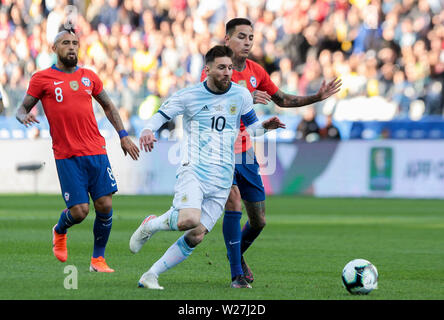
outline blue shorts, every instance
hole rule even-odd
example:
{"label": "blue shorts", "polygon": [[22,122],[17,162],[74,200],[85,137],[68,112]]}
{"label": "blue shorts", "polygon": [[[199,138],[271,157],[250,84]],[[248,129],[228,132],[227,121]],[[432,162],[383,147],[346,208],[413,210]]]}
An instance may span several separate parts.
{"label": "blue shorts", "polygon": [[240,154],[236,154],[236,161],[234,173],[233,184],[238,186],[240,193],[242,199],[251,202],[260,202],[265,200],[265,191],[261,177],[259,171],[260,167],[257,161],[254,153],[253,148],[251,148],[245,152]]}
{"label": "blue shorts", "polygon": [[56,165],[63,197],[68,208],[81,203],[89,203],[89,193],[93,201],[103,196],[117,192],[117,184],[112,172],[110,164],[107,155],[94,155],[90,156],[82,156],[56,160]]}

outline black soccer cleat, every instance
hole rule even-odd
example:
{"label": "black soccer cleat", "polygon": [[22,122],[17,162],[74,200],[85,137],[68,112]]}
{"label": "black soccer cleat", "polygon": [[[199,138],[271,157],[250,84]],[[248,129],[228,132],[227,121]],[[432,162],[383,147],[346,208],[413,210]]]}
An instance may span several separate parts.
{"label": "black soccer cleat", "polygon": [[254,280],[254,278],[251,270],[244,260],[243,255],[241,258],[241,262],[242,270],[244,274],[245,279],[248,283],[252,283]]}
{"label": "black soccer cleat", "polygon": [[238,275],[232,280],[231,287],[232,288],[252,288],[250,284],[246,280],[244,275]]}

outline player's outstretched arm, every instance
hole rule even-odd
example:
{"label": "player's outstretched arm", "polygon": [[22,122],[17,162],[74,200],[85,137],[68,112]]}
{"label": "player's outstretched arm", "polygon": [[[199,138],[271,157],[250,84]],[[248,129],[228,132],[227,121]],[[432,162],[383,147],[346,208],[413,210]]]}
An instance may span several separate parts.
{"label": "player's outstretched arm", "polygon": [[277,105],[283,108],[287,108],[300,107],[318,102],[326,99],[340,91],[342,83],[341,79],[336,78],[328,83],[324,80],[319,90],[315,95],[307,96],[298,96],[285,93],[280,90],[277,91],[271,98]]}
{"label": "player's outstretched arm", "polygon": [[28,94],[27,93],[22,103],[16,112],[16,119],[27,127],[32,125],[34,123],[40,123],[37,119],[34,114],[29,113],[38,101],[39,99],[36,98]]}
{"label": "player's outstretched arm", "polygon": [[102,107],[104,111],[106,116],[111,123],[119,134],[122,148],[125,155],[130,154],[133,160],[137,160],[139,157],[139,150],[137,146],[132,142],[125,130],[121,119],[118,111],[105,91],[106,90],[102,90],[98,95],[94,97],[99,103]]}

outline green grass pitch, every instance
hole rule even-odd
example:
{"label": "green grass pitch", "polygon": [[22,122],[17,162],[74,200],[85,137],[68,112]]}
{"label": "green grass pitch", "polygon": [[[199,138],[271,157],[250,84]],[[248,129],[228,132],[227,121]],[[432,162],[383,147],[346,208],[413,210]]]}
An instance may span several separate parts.
{"label": "green grass pitch", "polygon": [[[107,263],[117,271],[112,274],[89,273],[89,265],[93,242],[92,232],[94,213],[91,203],[90,214],[84,222],[71,228],[68,233],[68,261],[61,264],[52,254],[51,229],[57,221],[64,204],[60,195],[0,195],[0,300],[76,299],[183,300],[408,300],[444,300],[444,200],[351,199],[269,196],[266,202],[267,226],[245,256],[255,276],[252,290],[237,290],[229,288],[230,274],[222,233],[222,218],[187,260],[159,277],[159,282],[166,290],[159,291],[136,288],[138,279],[182,233],[178,232],[158,232],[136,256],[129,251],[128,244],[130,236],[147,214],[160,214],[170,208],[172,196],[130,196],[116,195],[113,199],[114,214],[113,227],[106,253]],[[345,264],[355,258],[363,258],[372,262],[379,270],[379,288],[367,296],[352,296],[341,285],[341,271]],[[68,264],[78,269],[78,289],[65,289],[64,282],[69,273],[63,273]],[[242,223],[247,219],[244,212]]]}

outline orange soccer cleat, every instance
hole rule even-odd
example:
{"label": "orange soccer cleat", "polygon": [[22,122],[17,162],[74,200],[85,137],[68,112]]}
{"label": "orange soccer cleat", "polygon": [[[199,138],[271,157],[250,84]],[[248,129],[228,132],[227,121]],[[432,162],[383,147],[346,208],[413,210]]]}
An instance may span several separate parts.
{"label": "orange soccer cleat", "polygon": [[114,272],[114,269],[112,269],[107,265],[105,260],[104,257],[100,256],[97,258],[92,257],[91,260],[90,268],[90,272],[104,272],[109,273]]}
{"label": "orange soccer cleat", "polygon": [[55,230],[56,225],[55,225],[52,230],[53,236],[53,252],[55,256],[59,261],[64,262],[66,261],[68,256],[67,247],[66,242],[67,244],[67,234],[58,234]]}

